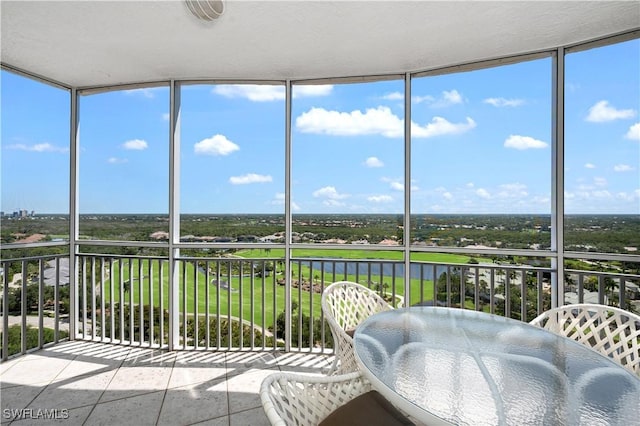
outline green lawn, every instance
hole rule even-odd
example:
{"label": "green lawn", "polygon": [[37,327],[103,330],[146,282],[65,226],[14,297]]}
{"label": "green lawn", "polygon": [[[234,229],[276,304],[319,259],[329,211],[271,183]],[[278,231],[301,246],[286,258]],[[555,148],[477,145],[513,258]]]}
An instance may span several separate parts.
{"label": "green lawn", "polygon": [[[215,315],[218,311],[223,318],[231,312],[231,316],[240,317],[240,311],[244,320],[252,320],[259,325],[272,325],[276,316],[285,309],[285,287],[274,282],[273,276],[265,277],[264,287],[262,278],[246,276],[242,277],[232,276],[230,280],[231,292],[214,284],[209,284],[208,307],[210,314]],[[124,302],[128,304],[132,295],[133,304],[139,304],[142,293],[143,304],[148,305],[159,306],[160,297],[159,260],[153,260],[153,276],[151,283],[148,275],[150,259],[133,259],[122,261],[122,281],[125,285]],[[197,313],[203,316],[207,311],[206,296],[207,285],[205,274],[202,270],[195,271],[193,262],[182,262],[183,268],[179,273],[179,301],[186,301],[186,306],[181,302],[180,311],[193,315],[196,310],[196,292],[197,294]],[[376,260],[401,260],[401,253],[391,251],[375,252],[364,250],[350,250],[296,249],[293,254],[298,258],[321,258],[372,259],[374,255]],[[303,312],[308,315],[312,312],[315,318],[320,317],[320,294],[292,288],[292,301],[298,304]],[[120,302],[120,264],[116,261],[110,276],[105,280],[104,289],[105,304]],[[465,263],[469,260],[468,256],[449,254],[416,253],[411,256],[413,261],[422,261],[456,263]],[[247,249],[236,253],[236,256],[251,259],[272,259],[277,263],[284,255],[284,250]],[[431,280],[424,282],[422,288],[419,279],[411,279],[412,304],[425,299],[430,301],[433,297],[433,284]],[[404,279],[397,276],[392,284],[392,277],[384,277],[387,292],[395,291],[400,296],[404,296]],[[311,271],[307,265],[293,271],[295,281],[301,275],[305,280],[320,284],[318,270],[314,270],[314,277],[310,277]],[[163,298],[163,308],[168,310],[169,302],[168,268],[165,262],[162,280]],[[129,288],[130,260],[133,266],[133,289]],[[332,274],[326,273],[324,285],[329,285]],[[140,261],[143,279],[141,287],[138,279],[140,268]],[[227,281],[228,276],[226,272],[220,274],[222,281]],[[346,275],[347,280],[356,281],[356,275]],[[114,293],[112,298],[110,280],[113,280]],[[216,274],[210,273],[209,280],[216,278]],[[279,270],[277,279],[283,278]],[[359,282],[364,283],[362,275]],[[344,279],[343,274],[337,279]]]}
{"label": "green lawn", "polygon": [[[319,249],[292,249],[292,256],[296,258],[320,258],[363,259],[386,260],[394,260],[399,261],[403,260],[401,251],[374,251],[353,249],[347,250]],[[442,263],[457,263],[466,264],[471,257],[463,255],[440,253],[411,253],[411,260],[416,261]],[[284,258],[284,249],[246,249],[235,254],[244,258]]]}

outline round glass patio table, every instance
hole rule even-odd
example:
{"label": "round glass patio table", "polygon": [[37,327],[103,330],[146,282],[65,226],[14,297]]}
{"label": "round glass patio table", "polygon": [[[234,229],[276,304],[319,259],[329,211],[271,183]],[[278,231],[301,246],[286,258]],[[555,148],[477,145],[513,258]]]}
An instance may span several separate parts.
{"label": "round glass patio table", "polygon": [[404,412],[428,424],[495,425],[550,425],[607,424],[628,425],[640,423],[640,378],[607,357],[580,343],[517,320],[470,310],[436,307],[410,307],[382,312],[368,318],[358,326],[354,335],[354,349],[357,361],[363,373],[377,390]]}

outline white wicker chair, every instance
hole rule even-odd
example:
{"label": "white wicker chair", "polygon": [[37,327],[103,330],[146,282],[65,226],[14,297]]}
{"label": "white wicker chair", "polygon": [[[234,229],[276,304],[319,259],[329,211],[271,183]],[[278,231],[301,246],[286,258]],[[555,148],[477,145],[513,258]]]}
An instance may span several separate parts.
{"label": "white wicker chair", "polygon": [[266,377],[261,384],[260,395],[263,408],[272,426],[316,426],[323,422],[331,424],[355,424],[373,426],[377,424],[386,425],[411,425],[411,421],[375,392],[371,392],[371,384],[358,371],[343,375],[325,376],[314,376],[282,372],[278,372]]}
{"label": "white wicker chair", "polygon": [[615,307],[595,304],[573,304],[550,309],[532,320],[530,324],[543,328],[572,339],[586,345],[599,352],[613,359],[636,374],[640,376],[640,316]]}
{"label": "white wicker chair", "polygon": [[374,291],[357,283],[346,281],[340,281],[327,286],[322,295],[321,305],[324,316],[330,327],[334,341],[335,357],[328,374],[342,374],[358,370],[353,349],[353,330],[365,319],[373,314],[394,308]]}

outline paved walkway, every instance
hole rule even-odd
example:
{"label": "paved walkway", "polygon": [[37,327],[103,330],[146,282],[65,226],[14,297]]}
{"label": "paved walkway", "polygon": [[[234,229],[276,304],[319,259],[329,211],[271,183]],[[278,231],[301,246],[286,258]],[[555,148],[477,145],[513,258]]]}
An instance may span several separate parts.
{"label": "paved walkway", "polygon": [[[45,328],[54,329],[55,325],[55,318],[47,317],[43,317],[43,323]],[[17,315],[9,315],[9,326],[21,324],[21,316]],[[38,316],[27,316],[27,324],[35,327],[39,327],[39,321]],[[69,325],[68,318],[61,318],[59,325],[59,330],[68,331],[69,329]],[[3,325],[0,320],[0,330],[2,329]]]}

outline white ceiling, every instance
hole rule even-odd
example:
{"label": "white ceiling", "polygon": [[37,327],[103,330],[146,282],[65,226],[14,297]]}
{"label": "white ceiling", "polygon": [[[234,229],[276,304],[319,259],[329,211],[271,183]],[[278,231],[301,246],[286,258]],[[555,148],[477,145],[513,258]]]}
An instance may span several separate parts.
{"label": "white ceiling", "polygon": [[382,1],[261,1],[227,0],[223,16],[212,22],[197,21],[182,1],[1,1],[1,63],[75,87],[88,87],[179,79],[294,80],[391,74],[431,69],[559,47],[640,28],[640,1]]}

